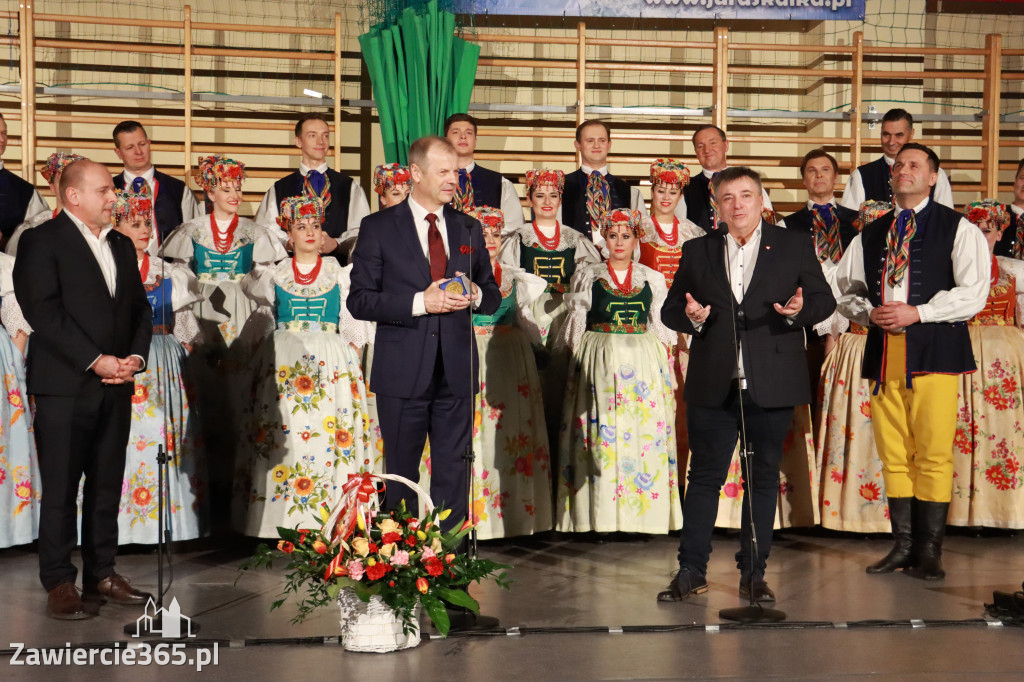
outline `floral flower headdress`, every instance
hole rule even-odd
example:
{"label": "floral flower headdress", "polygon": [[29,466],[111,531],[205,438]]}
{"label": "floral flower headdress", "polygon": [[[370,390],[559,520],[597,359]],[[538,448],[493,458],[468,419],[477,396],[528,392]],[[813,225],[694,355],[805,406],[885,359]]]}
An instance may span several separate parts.
{"label": "floral flower headdress", "polygon": [[391,164],[378,165],[374,172],[374,190],[378,195],[382,195],[390,189],[404,184],[411,186],[411,177],[409,169],[401,164],[397,163],[389,163]]}
{"label": "floral flower headdress", "polygon": [[503,212],[498,209],[486,206],[479,206],[467,213],[467,215],[478,220],[483,227],[497,228],[499,232],[504,229],[504,219]]}
{"label": "floral flower headdress", "polygon": [[197,168],[192,171],[193,176],[200,187],[208,192],[223,183],[228,183],[241,185],[246,176],[245,171],[245,164],[232,159],[212,155],[198,159]]}
{"label": "floral flower headdress", "polygon": [[690,178],[690,174],[685,165],[676,160],[668,158],[658,158],[650,165],[650,179],[652,186],[657,184],[672,185],[679,185],[680,189],[684,188],[689,182]]}
{"label": "floral flower headdress", "polygon": [[993,199],[982,199],[984,200],[972,202],[966,206],[964,212],[967,220],[973,224],[978,225],[982,222],[988,222],[999,230],[1003,230],[1008,227],[1010,220],[1010,215],[1006,205]]}
{"label": "floral flower headdress", "polygon": [[869,200],[861,204],[858,218],[855,225],[859,231],[885,214],[892,210],[892,206],[889,202],[873,200]]}
{"label": "floral flower headdress", "polygon": [[550,185],[557,187],[560,194],[564,191],[565,176],[564,172],[559,170],[539,169],[532,169],[527,171],[526,176],[526,180],[527,194],[529,195],[535,187]]}
{"label": "floral flower headdress", "polygon": [[618,224],[627,223],[638,239],[642,239],[645,234],[642,214],[637,210],[614,209],[603,214],[599,228],[602,236],[607,238],[607,233],[613,225]]}
{"label": "floral flower headdress", "polygon": [[323,203],[319,197],[308,195],[300,195],[282,199],[280,207],[280,212],[276,220],[281,229],[288,231],[293,221],[315,216],[318,223],[322,224],[324,217]]}
{"label": "floral flower headdress", "polygon": [[144,184],[137,193],[128,187],[122,190],[115,190],[115,202],[111,220],[115,224],[121,220],[127,220],[134,216],[138,216],[144,219],[147,224],[151,224],[153,215],[153,202],[148,185]]}
{"label": "floral flower headdress", "polygon": [[48,183],[61,174],[66,166],[74,162],[82,160],[87,160],[86,157],[74,153],[58,152],[54,152],[48,157],[46,162],[40,170],[41,175]]}

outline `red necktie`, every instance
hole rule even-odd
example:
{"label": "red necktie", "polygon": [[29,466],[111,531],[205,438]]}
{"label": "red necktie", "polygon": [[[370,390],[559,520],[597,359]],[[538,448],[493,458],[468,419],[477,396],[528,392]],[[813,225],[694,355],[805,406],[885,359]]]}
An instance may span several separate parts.
{"label": "red necktie", "polygon": [[429,224],[428,235],[428,244],[431,278],[434,281],[444,278],[447,267],[447,256],[441,234],[437,226],[437,222],[438,218],[436,214],[428,213],[426,219]]}

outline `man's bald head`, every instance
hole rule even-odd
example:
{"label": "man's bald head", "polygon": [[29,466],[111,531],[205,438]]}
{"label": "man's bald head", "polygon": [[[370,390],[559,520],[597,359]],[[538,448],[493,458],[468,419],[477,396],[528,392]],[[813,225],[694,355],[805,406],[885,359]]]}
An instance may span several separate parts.
{"label": "man's bald head", "polygon": [[111,215],[115,197],[112,177],[104,165],[83,158],[68,165],[62,171],[58,189],[65,208],[92,229],[98,230],[110,225]]}

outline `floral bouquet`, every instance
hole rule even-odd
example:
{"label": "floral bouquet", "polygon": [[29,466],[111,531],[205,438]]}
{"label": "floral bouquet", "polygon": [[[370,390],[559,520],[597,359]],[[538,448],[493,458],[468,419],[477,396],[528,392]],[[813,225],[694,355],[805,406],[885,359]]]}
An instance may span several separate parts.
{"label": "floral bouquet", "polygon": [[[282,598],[272,603],[271,610],[280,607],[291,593],[300,595],[297,614],[292,622],[299,623],[315,610],[337,600],[342,589],[350,589],[365,603],[376,595],[401,618],[406,635],[417,631],[416,608],[420,604],[443,637],[447,635],[450,624],[445,604],[466,608],[477,614],[480,605],[462,587],[489,577],[506,590],[509,584],[504,572],[495,573],[510,566],[457,553],[457,548],[472,526],[467,520],[458,528],[442,534],[439,524],[451,511],[432,507],[428,496],[414,483],[395,475],[363,473],[351,474],[333,511],[324,502],[320,509],[322,526],[314,529],[277,528],[280,539],[275,550],[262,543],[241,568],[271,567],[275,558],[285,554],[289,559]],[[400,481],[418,492],[426,500],[429,511],[421,520],[403,508],[389,512],[378,509],[376,499],[385,478]]]}

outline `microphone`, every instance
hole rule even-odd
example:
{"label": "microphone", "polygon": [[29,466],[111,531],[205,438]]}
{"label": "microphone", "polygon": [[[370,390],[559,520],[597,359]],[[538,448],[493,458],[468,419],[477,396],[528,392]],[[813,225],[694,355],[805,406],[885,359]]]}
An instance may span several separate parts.
{"label": "microphone", "polygon": [[717,225],[717,229],[723,231],[721,232],[727,233],[728,231],[728,226],[726,222],[724,221],[719,221]]}

